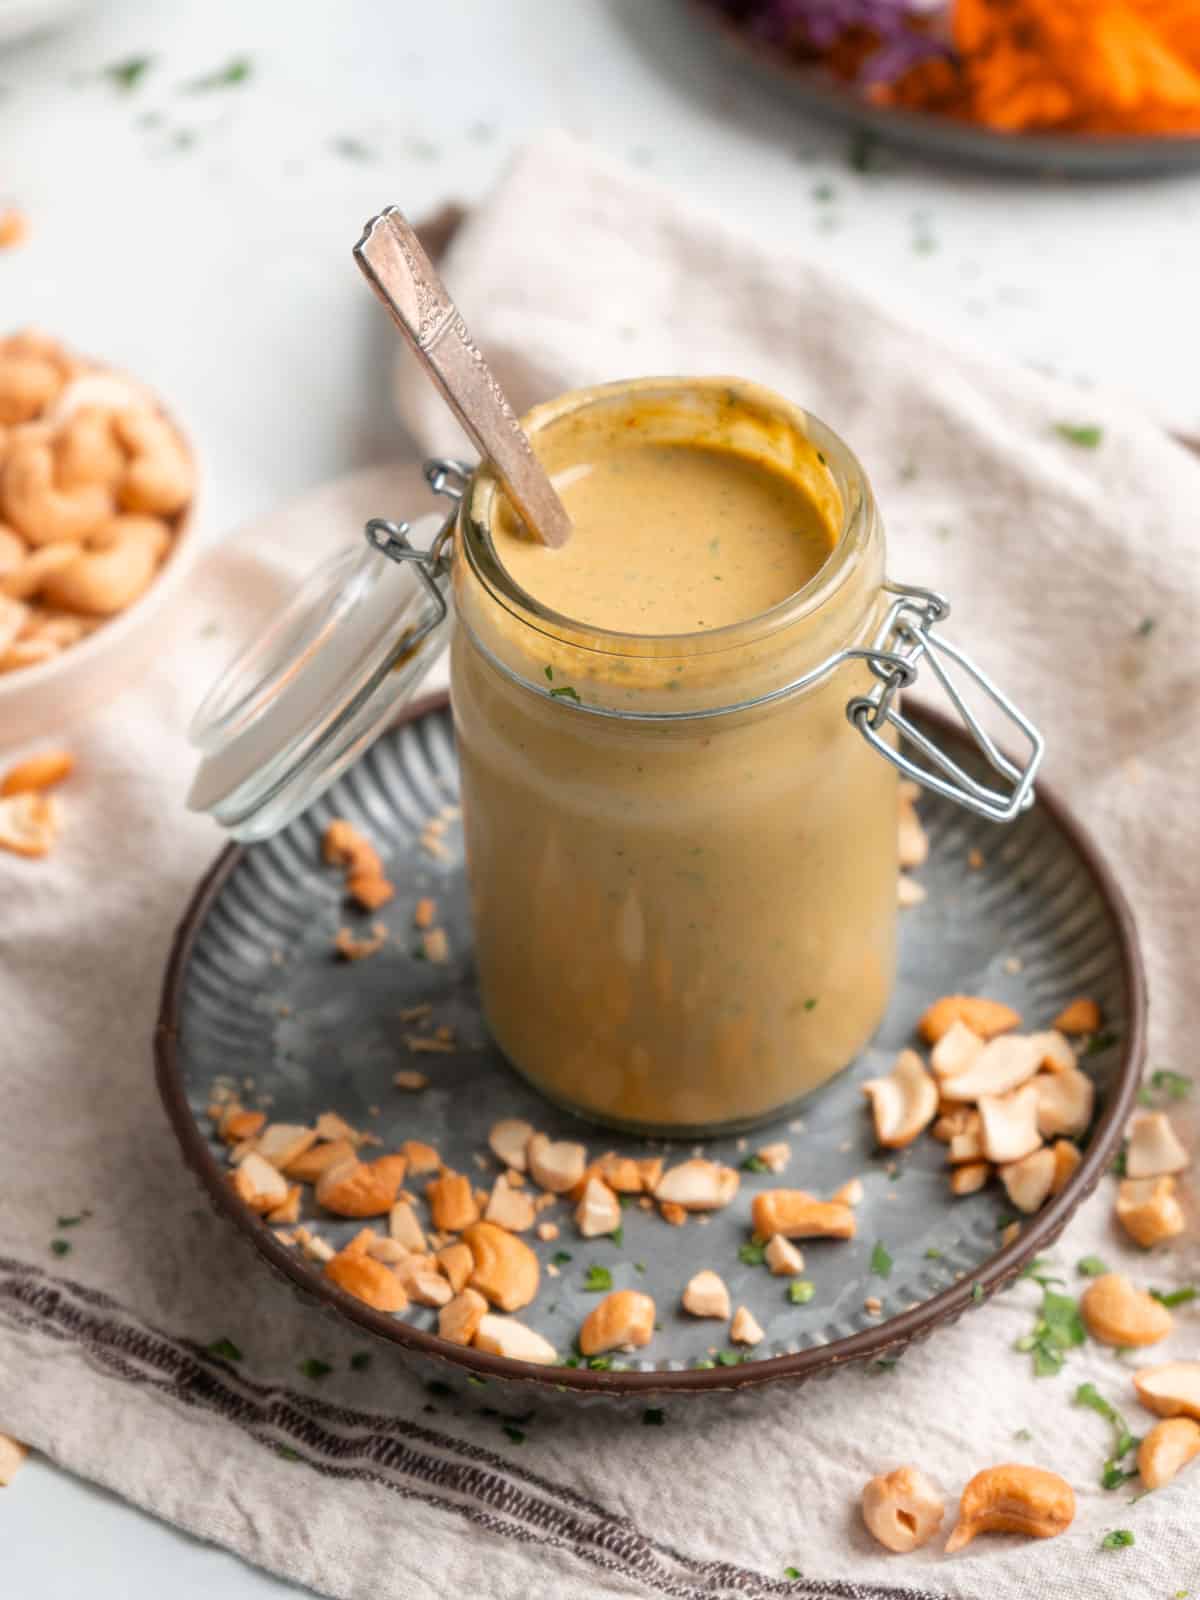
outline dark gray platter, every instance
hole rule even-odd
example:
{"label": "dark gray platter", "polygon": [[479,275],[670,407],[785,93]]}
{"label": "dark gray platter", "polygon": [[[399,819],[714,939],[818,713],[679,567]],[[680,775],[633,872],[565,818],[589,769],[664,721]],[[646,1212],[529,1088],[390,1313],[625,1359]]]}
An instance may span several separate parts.
{"label": "dark gray platter", "polygon": [[[580,1323],[598,1299],[582,1285],[592,1263],[609,1268],[614,1286],[643,1288],[655,1296],[661,1328],[645,1351],[617,1359],[613,1369],[536,1368],[452,1346],[436,1338],[436,1313],[416,1306],[399,1317],[380,1314],[342,1293],[239,1203],[228,1188],[226,1159],[204,1112],[221,1075],[250,1076],[275,1120],[308,1122],[327,1108],[378,1134],[388,1150],[413,1137],[436,1145],[446,1163],[488,1186],[499,1164],[476,1161],[497,1118],[520,1115],[551,1135],[584,1139],[591,1153],[664,1151],[679,1160],[691,1147],[648,1142],[590,1127],[547,1104],[512,1071],[488,1041],[472,980],[466,889],[457,824],[445,836],[450,859],[436,861],[418,842],[424,823],[458,793],[450,713],[442,696],[415,707],[315,807],[271,841],[225,850],[200,886],[178,932],[167,972],[156,1042],[160,1088],[185,1155],[216,1203],[295,1284],[376,1333],[469,1370],[586,1390],[699,1392],[827,1371],[846,1361],[881,1357],[986,1299],[1054,1238],[1109,1165],[1134,1098],[1142,1067],[1145,998],[1133,927],[1124,899],[1086,836],[1043,788],[1036,808],[1003,831],[931,795],[920,806],[931,841],[925,904],[902,914],[900,981],[880,1035],[856,1063],[805,1101],[799,1117],[764,1127],[746,1140],[708,1140],[703,1153],[734,1165],[769,1140],[787,1139],[794,1153],[784,1177],[744,1172],[738,1200],[707,1223],[675,1228],[633,1205],[625,1212],[622,1243],[580,1240],[564,1204],[547,1213],[562,1229],[555,1243],[534,1243],[545,1268],[561,1250],[571,1254],[521,1316],[569,1355]],[[981,993],[1013,1003],[1030,1026],[1045,1026],[1067,1000],[1086,993],[1100,1001],[1110,1042],[1085,1057],[1097,1085],[1097,1116],[1070,1184],[1003,1249],[999,1237],[1011,1210],[998,1186],[957,1200],[947,1190],[943,1146],[926,1137],[897,1155],[876,1149],[859,1084],[887,1067],[931,999],[952,992]],[[790,1304],[784,1280],[739,1260],[754,1190],[781,1183],[827,1194],[856,1174],[865,1188],[854,1242],[808,1241],[802,1246],[815,1294],[807,1305]],[[345,910],[339,875],[320,863],[320,837],[329,818],[347,816],[375,839],[399,892],[381,914],[391,938],[375,957],[350,964],[335,959],[331,943],[338,926],[377,918]],[[717,1269],[767,1332],[763,1344],[736,1360],[719,1323],[694,1319],[678,1310],[682,1286],[702,1266]],[[400,1012],[427,1000],[460,1044],[451,1055],[408,1054]],[[414,957],[413,908],[422,894],[435,897],[453,949],[450,965],[435,966]],[[360,1226],[320,1215],[306,1188],[306,1217],[336,1247]],[[427,1072],[431,1086],[417,1094],[395,1089],[391,1078],[401,1066]],[[894,1263],[886,1279],[871,1269],[877,1243]],[[865,1311],[869,1296],[883,1301],[882,1316]],[[967,866],[974,847],[984,855],[981,869]]]}

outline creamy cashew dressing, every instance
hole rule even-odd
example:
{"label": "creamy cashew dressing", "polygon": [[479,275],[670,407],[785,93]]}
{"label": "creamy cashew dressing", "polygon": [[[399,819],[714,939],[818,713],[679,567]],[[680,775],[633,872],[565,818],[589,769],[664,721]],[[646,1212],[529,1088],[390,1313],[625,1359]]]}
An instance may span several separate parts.
{"label": "creamy cashew dressing", "polygon": [[709,446],[601,439],[593,442],[594,456],[556,472],[553,480],[572,520],[572,536],[564,547],[551,551],[528,537],[510,518],[499,522],[495,542],[498,557],[517,582],[546,607],[599,628],[635,634],[667,635],[714,629],[759,615],[804,587],[825,561],[837,536],[825,507],[818,506],[797,483],[766,462]]}
{"label": "creamy cashew dressing", "polygon": [[[457,561],[453,683],[479,981],[491,1030],[508,1057],[551,1097],[617,1124],[681,1132],[746,1124],[779,1110],[847,1064],[878,1025],[893,979],[896,905],[895,775],[846,721],[846,699],[870,686],[868,671],[854,663],[804,692],[763,700],[846,644],[867,642],[881,616],[882,540],[869,499],[857,525],[804,416],[761,390],[707,379],[657,382],[596,391],[561,414],[553,403],[526,424],[572,516],[573,536],[560,551],[536,545],[512,521],[495,486],[477,485],[465,515],[466,544],[480,555]],[[815,598],[789,602],[816,578]]]}

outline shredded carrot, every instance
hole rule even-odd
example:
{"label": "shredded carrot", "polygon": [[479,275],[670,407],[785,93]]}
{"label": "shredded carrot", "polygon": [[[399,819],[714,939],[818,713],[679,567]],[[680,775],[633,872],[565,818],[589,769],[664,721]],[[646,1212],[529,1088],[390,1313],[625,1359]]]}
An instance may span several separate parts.
{"label": "shredded carrot", "polygon": [[949,19],[956,58],[927,60],[914,67],[893,84],[876,88],[875,96],[885,103],[959,116],[1005,132],[1038,131],[1171,134],[1200,133],[1200,7],[1192,0],[954,0]]}

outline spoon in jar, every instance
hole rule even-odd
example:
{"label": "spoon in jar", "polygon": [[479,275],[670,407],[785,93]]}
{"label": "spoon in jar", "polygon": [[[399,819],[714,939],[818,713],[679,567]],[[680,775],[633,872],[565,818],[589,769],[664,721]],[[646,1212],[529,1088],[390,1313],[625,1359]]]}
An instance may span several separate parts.
{"label": "spoon in jar", "polygon": [[483,457],[492,463],[521,519],[544,545],[555,548],[563,546],[572,531],[568,514],[502,390],[469,333],[465,323],[407,219],[394,205],[369,221],[353,253],[362,272]]}

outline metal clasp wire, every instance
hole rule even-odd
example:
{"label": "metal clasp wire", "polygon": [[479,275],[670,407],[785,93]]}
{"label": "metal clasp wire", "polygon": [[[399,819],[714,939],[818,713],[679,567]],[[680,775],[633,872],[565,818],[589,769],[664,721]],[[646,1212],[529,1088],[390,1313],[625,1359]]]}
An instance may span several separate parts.
{"label": "metal clasp wire", "polygon": [[[931,590],[889,582],[884,587],[897,597],[890,607],[874,643],[864,655],[879,683],[868,695],[854,698],[847,705],[847,716],[868,742],[906,776],[983,816],[998,822],[1010,821],[1034,802],[1033,784],[1044,754],[1044,739],[1038,729],[966,654],[933,632],[936,624],[950,615],[949,601]],[[900,712],[895,702],[899,690],[915,680],[920,663],[925,661],[947,694],[992,769],[1010,782],[1012,788],[990,787],[976,779]],[[947,670],[948,659],[1022,732],[1031,750],[1022,769],[1003,754],[966,702]],[[947,777],[914,762],[883,737],[882,729],[889,723]]]}
{"label": "metal clasp wire", "polygon": [[463,496],[470,477],[470,469],[465,463],[446,458],[428,460],[424,466],[424,474],[432,492],[453,501],[453,507],[441,525],[428,551],[417,550],[409,540],[410,524],[372,517],[365,525],[364,536],[374,549],[396,563],[411,562],[433,606],[430,617],[418,627],[405,630],[398,640],[391,663],[393,667],[409,659],[448,616],[447,601],[437,581],[449,574],[450,545],[457,517],[457,507]]}

